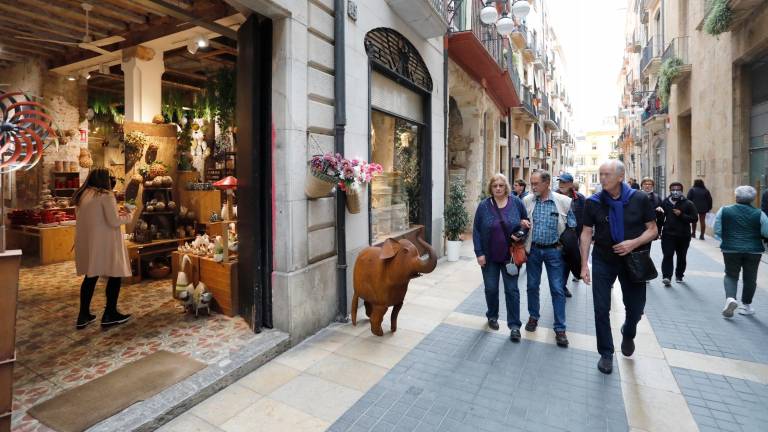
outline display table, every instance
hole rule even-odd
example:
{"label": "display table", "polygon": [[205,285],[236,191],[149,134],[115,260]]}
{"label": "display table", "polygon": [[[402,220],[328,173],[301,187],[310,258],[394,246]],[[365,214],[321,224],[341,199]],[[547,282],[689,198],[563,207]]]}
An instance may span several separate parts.
{"label": "display table", "polygon": [[[226,263],[217,263],[211,258],[189,255],[192,264],[190,268],[185,268],[190,282],[196,284],[202,281],[213,295],[212,309],[231,317],[238,315],[238,291],[237,260],[230,256],[230,261]],[[176,281],[176,277],[180,269],[182,254],[176,250],[172,255],[172,273],[173,277],[171,287],[173,293]]]}
{"label": "display table", "polygon": [[195,239],[192,237],[186,237],[173,239],[157,240],[147,243],[137,243],[130,241],[125,241],[128,252],[131,270],[133,277],[123,278],[123,281],[127,284],[134,284],[142,281],[144,277],[142,261],[154,258],[160,255],[168,256],[186,242]]}
{"label": "display table", "polygon": [[41,265],[68,261],[74,259],[74,249],[75,229],[75,225],[62,225],[54,227],[25,226],[12,227],[8,232],[8,249],[22,249],[25,254],[38,254]]}

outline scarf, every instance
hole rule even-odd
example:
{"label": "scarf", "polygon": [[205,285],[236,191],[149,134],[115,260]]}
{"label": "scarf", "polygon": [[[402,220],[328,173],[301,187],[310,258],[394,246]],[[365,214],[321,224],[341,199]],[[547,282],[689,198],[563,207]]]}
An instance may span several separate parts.
{"label": "scarf", "polygon": [[589,199],[596,202],[604,204],[609,207],[609,212],[608,219],[611,236],[614,242],[618,244],[624,241],[624,208],[637,190],[633,189],[623,182],[621,184],[621,193],[618,200],[614,200],[607,191],[604,190],[591,196]]}

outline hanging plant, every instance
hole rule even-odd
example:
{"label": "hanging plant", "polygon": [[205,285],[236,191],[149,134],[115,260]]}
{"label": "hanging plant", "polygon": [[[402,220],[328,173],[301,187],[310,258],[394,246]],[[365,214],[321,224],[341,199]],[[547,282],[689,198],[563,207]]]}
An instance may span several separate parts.
{"label": "hanging plant", "polygon": [[184,95],[180,92],[172,89],[164,92],[161,109],[163,117],[167,123],[181,123],[181,120],[184,115],[183,107],[184,105]]}
{"label": "hanging plant", "polygon": [[662,65],[660,70],[659,85],[659,97],[664,108],[668,107],[670,93],[671,89],[672,81],[679,75],[681,67],[683,64],[682,59],[675,57],[666,60]]}
{"label": "hanging plant", "polygon": [[728,5],[727,0],[713,0],[713,3],[709,13],[706,18],[704,24],[704,29],[706,33],[715,36],[727,31],[730,25],[733,16],[732,11]]}

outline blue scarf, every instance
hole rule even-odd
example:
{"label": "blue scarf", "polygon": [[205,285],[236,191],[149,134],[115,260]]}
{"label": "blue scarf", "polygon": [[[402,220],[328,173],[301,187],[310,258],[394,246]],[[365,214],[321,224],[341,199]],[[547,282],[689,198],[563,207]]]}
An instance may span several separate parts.
{"label": "blue scarf", "polygon": [[623,182],[621,184],[621,194],[618,200],[613,199],[608,192],[604,190],[591,196],[589,199],[596,202],[606,204],[609,208],[609,213],[608,220],[612,238],[615,243],[620,243],[624,241],[624,208],[628,203],[632,196],[637,190],[633,189]]}

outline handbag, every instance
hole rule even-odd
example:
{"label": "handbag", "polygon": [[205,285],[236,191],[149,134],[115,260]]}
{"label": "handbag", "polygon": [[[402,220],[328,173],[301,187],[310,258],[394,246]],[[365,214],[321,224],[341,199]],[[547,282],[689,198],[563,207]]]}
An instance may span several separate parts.
{"label": "handbag", "polygon": [[509,251],[512,263],[514,263],[518,268],[527,262],[527,255],[525,249],[525,245],[523,240],[512,242],[511,238],[511,234],[508,229],[505,219],[503,218],[499,209],[495,201],[495,199],[491,198],[496,214],[499,219],[505,234],[509,247]]}
{"label": "handbag", "polygon": [[644,250],[634,251],[624,256],[624,262],[630,278],[634,282],[647,282],[658,277],[658,273],[652,260],[650,254],[650,248]]}

